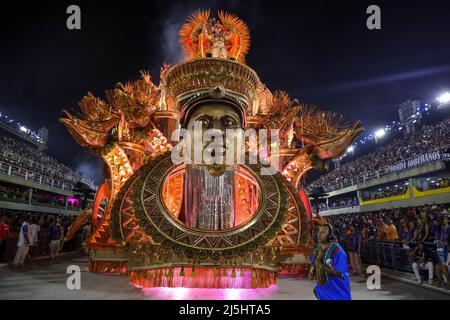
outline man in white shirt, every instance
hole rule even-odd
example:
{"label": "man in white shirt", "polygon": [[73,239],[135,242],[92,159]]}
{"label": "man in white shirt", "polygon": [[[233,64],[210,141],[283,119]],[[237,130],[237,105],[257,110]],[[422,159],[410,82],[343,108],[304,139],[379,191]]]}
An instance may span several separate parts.
{"label": "man in white shirt", "polygon": [[24,221],[21,226],[18,240],[17,245],[17,250],[14,261],[13,260],[13,265],[17,266],[19,265],[23,265],[26,257],[28,253],[31,242],[30,238],[29,237],[30,229],[29,218],[27,215],[24,219]]}
{"label": "man in white shirt", "polygon": [[30,251],[30,255],[35,254],[38,247],[38,234],[41,229],[41,228],[37,223],[37,218],[33,218],[31,223],[30,232],[30,236],[29,236],[31,243]]}

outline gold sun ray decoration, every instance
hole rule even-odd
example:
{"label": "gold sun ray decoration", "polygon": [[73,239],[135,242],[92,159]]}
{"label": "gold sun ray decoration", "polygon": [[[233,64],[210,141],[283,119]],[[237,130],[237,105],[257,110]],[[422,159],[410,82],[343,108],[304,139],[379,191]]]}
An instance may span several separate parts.
{"label": "gold sun ray decoration", "polygon": [[205,50],[204,46],[205,42],[203,38],[203,32],[206,27],[208,20],[210,16],[210,10],[198,10],[191,15],[186,23],[182,27],[179,32],[181,45],[185,53],[188,60],[192,59],[205,57]]}
{"label": "gold sun ray decoration", "polygon": [[346,118],[342,115],[331,111],[324,111],[313,105],[306,104],[302,105],[299,111],[298,117],[295,122],[295,126],[301,130],[305,134],[319,136],[333,135],[346,128],[348,125]]}
{"label": "gold sun ray decoration", "polygon": [[[198,58],[206,58],[211,52],[213,45],[209,33],[217,21],[215,18],[210,19],[210,10],[198,10],[192,14],[181,28],[179,32],[181,45],[185,53],[187,61]],[[222,32],[226,34],[225,46],[228,53],[228,58],[244,63],[246,55],[250,46],[250,34],[247,26],[243,21],[233,14],[220,10],[217,14],[219,18]]]}
{"label": "gold sun ray decoration", "polygon": [[282,91],[277,91],[272,94],[267,96],[266,106],[268,111],[266,115],[261,116],[263,127],[270,129],[278,129],[280,133],[280,140],[282,148],[288,148],[293,137],[292,126],[301,107],[296,99],[292,100],[286,92]]}
{"label": "gold sun ray decoration", "polygon": [[99,98],[95,96],[90,92],[78,103],[82,113],[83,118],[87,120],[106,120],[111,117],[110,108],[106,102]]}
{"label": "gold sun ray decoration", "polygon": [[240,62],[245,62],[245,56],[248,52],[250,47],[250,35],[248,27],[243,21],[233,14],[220,10],[218,12],[218,16],[225,28],[229,30],[232,34],[230,41],[230,49],[229,47],[230,57],[231,57]]}
{"label": "gold sun ray decoration", "polygon": [[286,92],[282,91],[277,91],[267,100],[268,114],[264,118],[263,122],[266,127],[273,128],[283,129],[290,126],[293,122],[297,113],[298,113],[301,107],[296,100],[292,100]]}

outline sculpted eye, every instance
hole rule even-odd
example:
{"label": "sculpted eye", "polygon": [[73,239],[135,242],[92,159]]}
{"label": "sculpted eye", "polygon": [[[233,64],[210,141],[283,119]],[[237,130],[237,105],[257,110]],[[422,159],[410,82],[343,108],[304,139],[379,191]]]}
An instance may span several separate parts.
{"label": "sculpted eye", "polygon": [[205,128],[209,127],[209,126],[211,122],[208,118],[204,118],[205,117],[201,118],[197,119],[199,120],[195,120],[201,122],[203,128]]}
{"label": "sculpted eye", "polygon": [[230,117],[225,117],[226,118],[222,119],[222,122],[225,127],[232,127],[236,125],[237,124],[236,120]]}

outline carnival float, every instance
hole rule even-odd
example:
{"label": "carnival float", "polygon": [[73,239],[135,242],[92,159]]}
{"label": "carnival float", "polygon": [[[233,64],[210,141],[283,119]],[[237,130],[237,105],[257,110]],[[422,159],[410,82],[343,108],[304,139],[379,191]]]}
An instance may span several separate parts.
{"label": "carnival float", "polygon": [[[77,143],[104,159],[105,182],[98,188],[92,207],[85,209],[71,227],[66,239],[70,238],[80,226],[89,221],[92,225],[92,234],[85,244],[89,257],[90,272],[128,274],[131,283],[141,287],[236,288],[266,288],[276,283],[278,277],[307,275],[312,247],[313,214],[307,195],[301,188],[302,178],[312,168],[325,168],[328,161],[340,157],[363,130],[359,122],[349,127],[342,116],[296,101],[283,91],[272,92],[262,82],[255,71],[245,64],[245,57],[251,44],[247,25],[233,14],[220,11],[212,19],[210,11],[196,11],[180,29],[181,44],[186,56],[185,60],[174,66],[163,64],[158,85],[147,72],[142,72],[139,80],[116,85],[114,89],[107,91],[105,100],[90,93],[79,102],[80,112],[64,112],[60,119]],[[271,140],[264,148],[254,147],[250,138],[245,144],[245,153],[262,153],[270,160],[271,166],[281,168],[274,174],[261,174],[262,163],[216,164],[173,163],[171,155],[179,143],[172,133],[181,127],[191,131],[194,120],[216,129],[238,128],[258,133],[263,129],[280,135],[275,149]]]}

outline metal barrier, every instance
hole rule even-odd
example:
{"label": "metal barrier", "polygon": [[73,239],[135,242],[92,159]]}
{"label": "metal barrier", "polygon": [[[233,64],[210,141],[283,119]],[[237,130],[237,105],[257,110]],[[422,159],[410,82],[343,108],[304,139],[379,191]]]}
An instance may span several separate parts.
{"label": "metal barrier", "polygon": [[11,164],[0,161],[0,172],[5,174],[9,176],[13,176],[22,178],[28,181],[32,181],[39,184],[43,184],[47,185],[64,190],[73,190],[74,185],[70,183],[58,180],[52,178],[38,173],[15,166]]}
{"label": "metal barrier", "polygon": [[46,177],[49,175],[59,177],[61,181],[65,181],[65,184],[74,184],[80,181],[86,184],[95,190],[97,187],[94,182],[94,180],[90,179],[83,175],[73,170],[74,174],[68,177],[56,170],[51,168],[45,164],[31,159],[26,156],[20,155],[11,150],[7,150],[0,154],[0,162],[5,162],[6,164],[10,164],[12,160],[20,168],[22,163],[28,168],[28,171],[33,172]]}
{"label": "metal barrier", "polygon": [[339,205],[331,206],[327,205],[320,207],[319,208],[319,212],[323,211],[334,210],[346,208],[350,208],[357,207],[360,205],[358,201],[356,201],[352,204]]}
{"label": "metal barrier", "polygon": [[[361,240],[361,249],[360,253],[362,262],[369,265],[378,265],[382,267],[398,270],[400,271],[413,272],[412,265],[412,260],[408,253],[413,249],[403,248],[402,242],[396,241],[387,241],[365,240]],[[436,245],[433,243],[426,243],[426,246],[433,250],[433,253],[436,254]]]}

